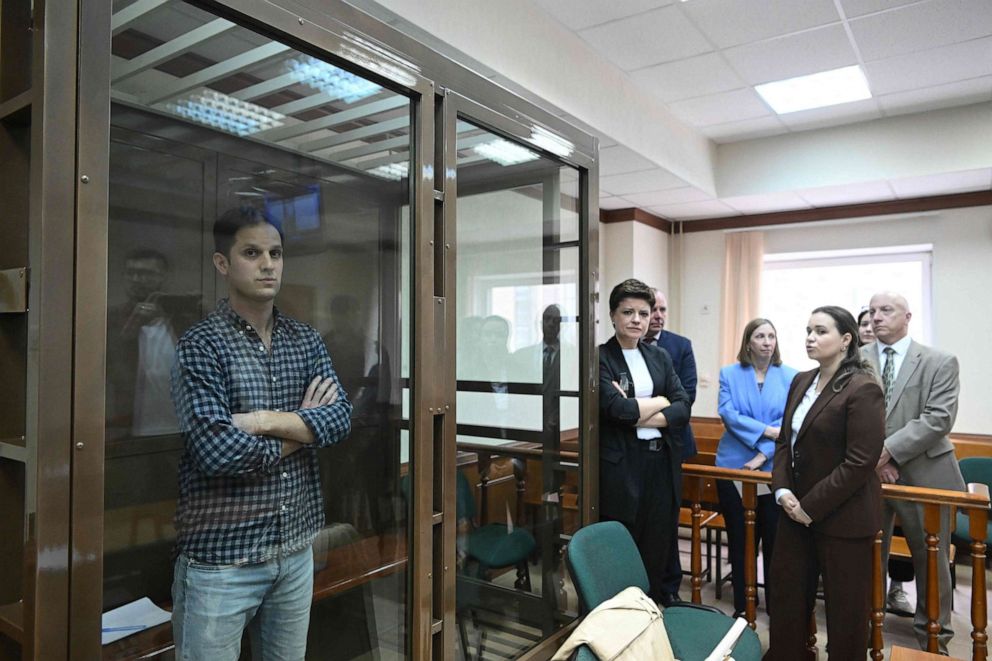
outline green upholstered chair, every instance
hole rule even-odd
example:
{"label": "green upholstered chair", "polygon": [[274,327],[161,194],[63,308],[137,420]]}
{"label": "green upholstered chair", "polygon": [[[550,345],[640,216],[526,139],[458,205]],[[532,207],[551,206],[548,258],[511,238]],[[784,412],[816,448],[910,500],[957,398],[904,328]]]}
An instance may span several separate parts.
{"label": "green upholstered chair", "polygon": [[[986,484],[992,492],[992,457],[970,457],[959,460],[959,464],[965,484],[976,483]],[[954,542],[970,546],[971,542],[970,525],[968,511],[959,509],[956,515],[956,527],[952,537]],[[989,521],[985,537],[985,544],[992,545],[992,521]]]}
{"label": "green upholstered chair", "polygon": [[474,575],[485,580],[490,570],[517,566],[518,576],[517,587],[530,591],[531,587],[529,568],[526,560],[536,546],[536,542],[532,534],[524,528],[516,527],[511,531],[505,523],[491,523],[478,527],[475,522],[475,503],[470,484],[461,471],[457,472],[456,510],[459,521],[466,521],[470,524],[466,535],[459,534],[458,546],[466,555],[467,559],[476,563]]}
{"label": "green upholstered chair", "polygon": [[[574,534],[567,548],[566,561],[580,600],[581,610],[585,613],[629,586],[636,586],[647,592],[649,581],[637,548],[627,529],[618,522],[601,522],[584,527]],[[680,604],[664,609],[665,625],[675,656],[682,661],[703,661],[733,625],[733,619],[714,608],[688,604]],[[746,628],[733,651],[735,661],[759,661],[761,654],[760,641],[753,630]],[[577,652],[574,658],[578,661],[595,661],[597,657],[584,645]]]}
{"label": "green upholstered chair", "polygon": [[[477,527],[475,519],[476,508],[471,485],[460,469],[456,474],[456,515],[459,523],[467,523],[463,531],[460,525],[457,542],[459,551],[467,560],[465,574],[488,581],[488,571],[516,566],[518,578],[516,586],[531,591],[530,573],[527,559],[536,546],[536,541],[530,531],[517,526],[511,531],[503,523],[492,523]],[[476,591],[469,586],[458,585],[456,601],[460,610],[464,610],[471,621],[476,622],[473,604],[478,602]],[[460,636],[465,656],[469,658],[468,647],[469,638],[463,617],[458,617],[458,623]],[[474,625],[480,631],[476,647],[476,658],[482,660],[484,652],[485,631]],[[401,481],[401,491],[408,501],[410,496],[410,475],[405,475]]]}

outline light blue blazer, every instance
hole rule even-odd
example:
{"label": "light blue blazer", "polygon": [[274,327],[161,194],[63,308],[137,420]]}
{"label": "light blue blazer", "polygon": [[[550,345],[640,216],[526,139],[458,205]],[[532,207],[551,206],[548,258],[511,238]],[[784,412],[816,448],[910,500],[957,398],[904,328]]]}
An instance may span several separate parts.
{"label": "light blue blazer", "polygon": [[766,375],[763,388],[759,391],[753,367],[735,363],[721,368],[718,411],[726,429],[717,448],[716,466],[738,469],[753,458],[757,452],[762,452],[768,459],[760,470],[771,471],[775,447],[775,441],[762,435],[767,426],[781,427],[789,387],[798,370],[785,366],[770,366]]}

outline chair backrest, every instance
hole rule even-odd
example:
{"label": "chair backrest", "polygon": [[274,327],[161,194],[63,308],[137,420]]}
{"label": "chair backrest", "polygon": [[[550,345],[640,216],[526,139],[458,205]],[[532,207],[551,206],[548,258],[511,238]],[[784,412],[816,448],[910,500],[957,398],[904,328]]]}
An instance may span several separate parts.
{"label": "chair backrest", "polygon": [[464,475],[461,470],[457,470],[456,499],[456,513],[458,520],[468,519],[475,525],[476,510],[475,501],[470,483]]}
{"label": "chair backrest", "polygon": [[[474,523],[475,515],[475,502],[471,486],[467,479],[459,469],[456,474],[456,514],[459,521],[466,519]],[[400,486],[403,497],[409,502],[410,492],[410,474],[402,476]]]}
{"label": "chair backrest", "polygon": [[965,483],[981,483],[987,485],[992,491],[992,457],[969,457],[960,460],[959,464]]}
{"label": "chair backrest", "polygon": [[577,531],[568,544],[566,560],[582,606],[582,612],[587,612],[620,592],[627,587],[636,586],[647,592],[649,588],[649,580],[638,550],[631,535],[621,523],[614,521],[591,524]]}

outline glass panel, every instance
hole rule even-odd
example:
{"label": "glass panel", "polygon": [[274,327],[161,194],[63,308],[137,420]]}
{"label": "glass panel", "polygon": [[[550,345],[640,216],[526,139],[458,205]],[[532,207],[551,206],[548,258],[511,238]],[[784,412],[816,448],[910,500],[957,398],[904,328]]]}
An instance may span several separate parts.
{"label": "glass panel", "polygon": [[572,532],[578,524],[578,231],[578,172],[466,122],[458,123],[457,278],[457,374],[459,566],[457,600],[461,657],[513,658],[573,617],[577,603],[571,586],[566,584],[561,556],[563,535]]}
{"label": "glass panel", "polygon": [[[187,4],[171,3],[113,3],[120,28],[113,37],[108,296],[104,606],[106,612],[145,598],[166,611],[185,603],[185,638],[196,656],[205,654],[196,637],[197,625],[222,616],[195,610],[196,595],[232,577],[254,576],[261,588],[254,592],[243,586],[220,604],[254,616],[233,616],[232,639],[267,628],[307,651],[307,658],[406,658],[407,642],[406,550],[408,505],[402,482],[407,466],[401,392],[407,386],[409,308],[409,215],[410,99]],[[175,632],[168,624],[109,633],[127,636],[105,647],[105,658],[134,658],[167,650]],[[214,221],[233,211],[235,217],[265,220],[236,230],[233,247],[215,246]],[[311,378],[333,372],[341,390],[320,407],[305,394]],[[280,590],[299,612],[309,610],[309,625],[293,629],[270,595]],[[143,625],[120,613],[112,626]],[[278,582],[264,573],[278,568]]]}

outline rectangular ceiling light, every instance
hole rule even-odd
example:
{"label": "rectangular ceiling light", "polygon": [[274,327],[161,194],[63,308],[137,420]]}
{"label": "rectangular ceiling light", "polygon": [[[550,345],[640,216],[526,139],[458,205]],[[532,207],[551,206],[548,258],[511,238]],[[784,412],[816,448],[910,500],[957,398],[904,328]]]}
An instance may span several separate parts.
{"label": "rectangular ceiling light", "polygon": [[858,65],[758,85],[754,88],[776,113],[783,114],[871,98],[871,94],[864,74]]}
{"label": "rectangular ceiling light", "polygon": [[208,88],[204,88],[167,104],[166,108],[173,113],[190,120],[240,136],[245,136],[283,125],[286,116],[255,104],[237,99]]}
{"label": "rectangular ceiling light", "polygon": [[368,170],[369,174],[385,179],[393,181],[399,181],[408,176],[409,166],[409,162],[397,162],[399,163],[384,164]]}
{"label": "rectangular ceiling light", "polygon": [[333,100],[343,100],[349,104],[377,93],[382,90],[380,86],[359,76],[312,57],[302,56],[285,62],[287,70],[294,79],[316,91],[325,93]]}
{"label": "rectangular ceiling light", "polygon": [[510,166],[535,160],[539,158],[538,154],[532,151],[503,139],[498,138],[475,146],[472,150],[478,155],[495,162],[502,166]]}

